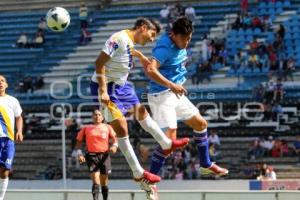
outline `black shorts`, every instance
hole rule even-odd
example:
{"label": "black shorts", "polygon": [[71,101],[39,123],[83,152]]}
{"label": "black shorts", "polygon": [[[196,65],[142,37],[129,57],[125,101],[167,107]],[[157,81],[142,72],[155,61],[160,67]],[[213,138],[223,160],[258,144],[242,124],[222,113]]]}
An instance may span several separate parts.
{"label": "black shorts", "polygon": [[108,152],[104,152],[106,153],[86,153],[86,162],[90,173],[96,172],[100,171],[101,174],[105,174],[107,175],[111,173],[111,161],[110,156]]}

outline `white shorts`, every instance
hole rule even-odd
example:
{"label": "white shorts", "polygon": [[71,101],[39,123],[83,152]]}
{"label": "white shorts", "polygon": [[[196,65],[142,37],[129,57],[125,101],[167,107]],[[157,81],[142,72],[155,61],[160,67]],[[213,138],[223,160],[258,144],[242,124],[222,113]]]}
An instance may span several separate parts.
{"label": "white shorts", "polygon": [[198,114],[199,114],[199,110],[194,106],[186,96],[180,96],[179,98],[171,91],[167,91],[157,94],[148,94],[148,101],[153,117],[153,118],[158,124],[161,128],[177,128],[177,120],[187,120]]}

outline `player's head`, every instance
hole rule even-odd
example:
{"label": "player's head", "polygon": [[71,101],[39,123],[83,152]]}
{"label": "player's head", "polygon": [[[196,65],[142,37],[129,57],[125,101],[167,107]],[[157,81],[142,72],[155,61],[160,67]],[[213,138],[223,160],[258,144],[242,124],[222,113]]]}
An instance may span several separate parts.
{"label": "player's head", "polygon": [[136,35],[135,42],[138,44],[144,45],[149,42],[153,42],[155,38],[159,33],[161,31],[161,27],[159,23],[155,20],[146,18],[138,18],[134,25],[133,30],[137,31],[136,32]]}
{"label": "player's head", "polygon": [[4,76],[0,74],[0,94],[5,94],[5,92],[8,86],[7,80],[6,80],[5,76]]}
{"label": "player's head", "polygon": [[95,109],[93,112],[93,116],[92,116],[94,124],[98,124],[103,122],[104,119],[100,111],[101,110]]}
{"label": "player's head", "polygon": [[180,17],[173,23],[171,31],[171,37],[176,46],[181,49],[187,48],[187,47],[191,40],[193,30],[192,21],[190,20],[186,17]]}

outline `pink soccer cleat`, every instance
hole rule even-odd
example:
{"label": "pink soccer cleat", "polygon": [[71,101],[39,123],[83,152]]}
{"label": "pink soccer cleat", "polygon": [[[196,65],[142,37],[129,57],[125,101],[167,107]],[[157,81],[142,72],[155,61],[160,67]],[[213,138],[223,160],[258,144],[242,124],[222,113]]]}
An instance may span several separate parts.
{"label": "pink soccer cleat", "polygon": [[189,142],[189,138],[184,138],[180,139],[173,139],[172,141],[172,145],[170,149],[163,150],[163,153],[166,155],[168,155],[173,151],[177,149],[185,147]]}

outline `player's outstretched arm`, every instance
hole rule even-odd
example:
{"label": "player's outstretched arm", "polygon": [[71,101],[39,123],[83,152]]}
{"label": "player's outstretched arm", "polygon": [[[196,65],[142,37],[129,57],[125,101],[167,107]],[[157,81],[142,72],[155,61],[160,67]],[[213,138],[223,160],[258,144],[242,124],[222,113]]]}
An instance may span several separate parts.
{"label": "player's outstretched arm", "polygon": [[149,59],[141,52],[135,49],[132,49],[131,54],[133,56],[138,58],[141,63],[143,67],[145,67],[151,63]]}
{"label": "player's outstretched arm", "polygon": [[164,86],[168,88],[178,96],[179,95],[187,94],[187,92],[185,88],[181,85],[178,85],[170,81],[159,72],[158,68],[160,67],[160,63],[156,60],[155,59],[151,59],[149,64],[145,67],[144,67],[146,75],[152,80],[163,86]]}
{"label": "player's outstretched arm", "polygon": [[110,56],[108,55],[102,51],[98,57],[96,61],[96,69],[97,79],[99,87],[99,100],[103,103],[108,105],[109,99],[110,101],[109,96],[107,92],[107,88],[105,74],[105,63],[109,62]]}

